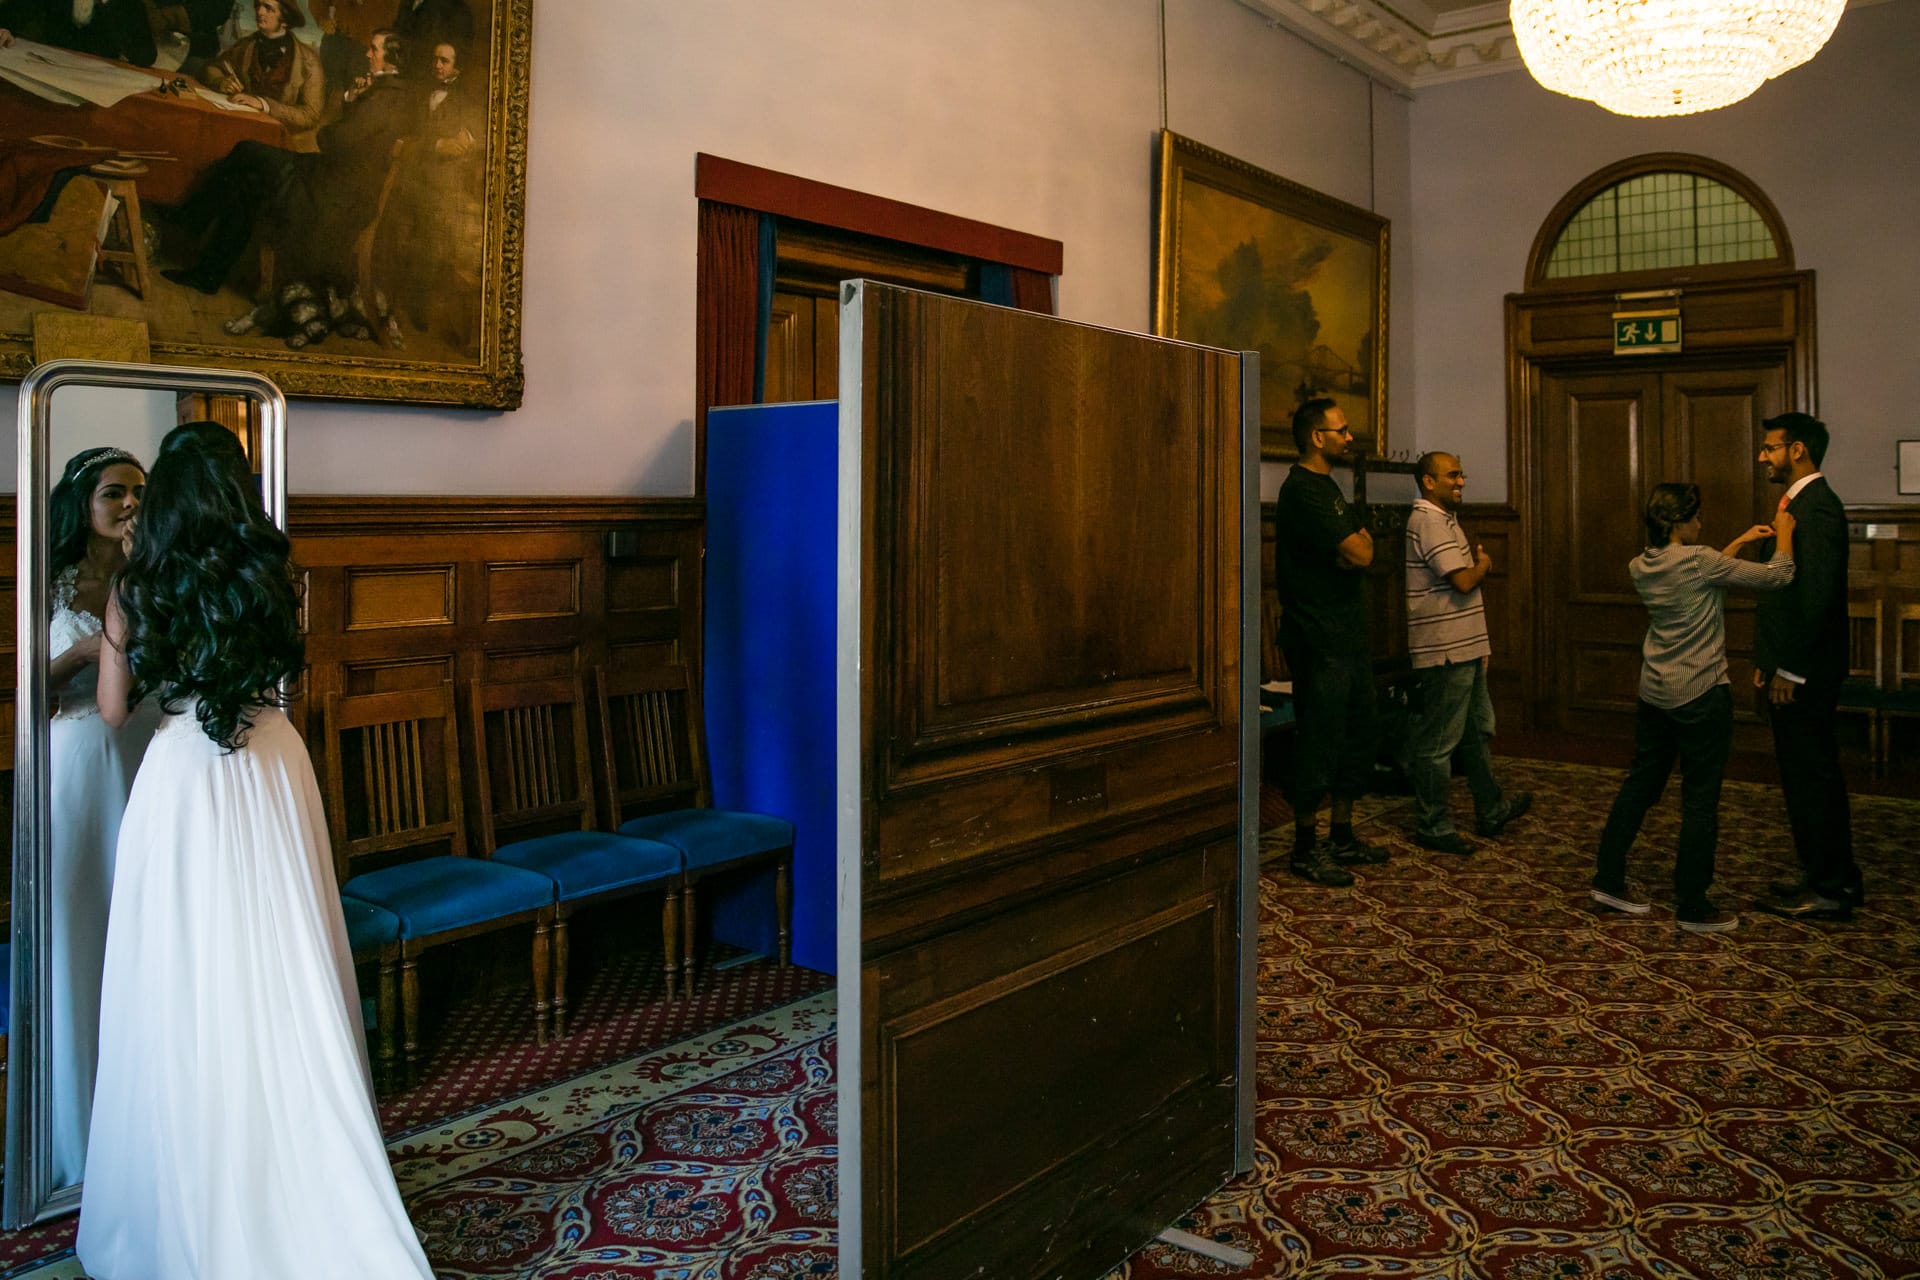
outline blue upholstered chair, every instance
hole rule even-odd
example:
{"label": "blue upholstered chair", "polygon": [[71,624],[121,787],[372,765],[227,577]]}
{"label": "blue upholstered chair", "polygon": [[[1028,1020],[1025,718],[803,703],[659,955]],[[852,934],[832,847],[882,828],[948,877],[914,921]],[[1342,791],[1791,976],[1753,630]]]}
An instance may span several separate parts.
{"label": "blue upholstered chair", "polygon": [[525,925],[532,927],[531,962],[536,1043],[546,1043],[551,937],[556,898],[555,882],[542,874],[469,856],[459,765],[455,702],[450,685],[363,695],[329,694],[325,700],[326,792],[337,874],[343,896],[386,911],[398,920],[404,1063],[410,1076],[418,1058],[418,955],[432,947],[493,931]]}
{"label": "blue upholstered chair", "polygon": [[793,823],[776,815],[712,809],[699,728],[701,720],[698,698],[685,667],[618,672],[596,667],[595,680],[612,825],[623,834],[657,841],[675,848],[681,857],[683,881],[681,910],[683,986],[689,993],[693,990],[697,885],[710,876],[764,867],[774,869],[774,901],[780,965],[790,964]]}
{"label": "blue upholstered chair", "polygon": [[[564,1035],[569,959],[569,918],[579,906],[642,895],[661,894],[659,922],[667,996],[673,998],[681,869],[679,853],[665,844],[594,829],[595,803],[584,696],[577,675],[505,683],[473,683],[470,688],[470,719],[478,777],[480,844],[495,862],[548,876],[556,885],[553,1010],[556,1035]],[[503,828],[516,838],[502,841]]]}
{"label": "blue upholstered chair", "polygon": [[396,1057],[395,1016],[401,925],[399,917],[385,908],[342,894],[341,903],[352,956],[356,964],[378,963],[378,979],[376,1001],[378,1034],[376,1064],[376,1078],[384,1088],[391,1080]]}

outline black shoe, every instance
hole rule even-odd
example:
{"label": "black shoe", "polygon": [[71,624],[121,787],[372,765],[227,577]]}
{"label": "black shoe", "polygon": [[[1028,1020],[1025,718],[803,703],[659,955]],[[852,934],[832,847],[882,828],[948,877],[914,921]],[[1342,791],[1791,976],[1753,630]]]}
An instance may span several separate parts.
{"label": "black shoe", "polygon": [[1624,886],[1616,890],[1603,889],[1596,886],[1589,890],[1590,899],[1597,904],[1610,910],[1637,916],[1645,916],[1651,912],[1651,903],[1635,895]]}
{"label": "black shoe", "polygon": [[1844,921],[1851,920],[1853,916],[1853,904],[1843,900],[1824,896],[1811,889],[1791,897],[1765,900],[1756,903],[1756,908],[1776,915],[1798,919]]}
{"label": "black shoe", "polygon": [[1531,792],[1516,792],[1508,799],[1500,815],[1496,818],[1476,822],[1476,834],[1487,839],[1499,838],[1510,824],[1527,813],[1531,808],[1533,797]]}
{"label": "black shoe", "polygon": [[218,293],[221,281],[209,281],[195,270],[187,268],[167,268],[160,272],[163,278],[206,295]]}
{"label": "black shoe", "polygon": [[1414,837],[1415,843],[1421,847],[1430,850],[1462,857],[1467,857],[1475,852],[1475,847],[1456,832],[1450,832],[1442,835],[1434,836],[1416,833]]}
{"label": "black shoe", "polygon": [[1793,880],[1781,880],[1771,881],[1767,887],[1768,894],[1777,899],[1789,899],[1796,898],[1808,892],[1813,886],[1804,876]]}
{"label": "black shoe", "polygon": [[1317,885],[1325,887],[1351,887],[1354,883],[1354,876],[1331,861],[1324,849],[1312,848],[1302,852],[1297,852],[1290,857],[1288,866],[1292,873]]}
{"label": "black shoe", "polygon": [[1386,863],[1390,858],[1386,850],[1368,844],[1355,837],[1344,841],[1330,839],[1325,847],[1328,855],[1340,866],[1377,865]]}
{"label": "black shoe", "polygon": [[1677,924],[1682,931],[1697,934],[1729,932],[1737,928],[1739,923],[1738,916],[1714,908],[1710,905],[1677,918]]}

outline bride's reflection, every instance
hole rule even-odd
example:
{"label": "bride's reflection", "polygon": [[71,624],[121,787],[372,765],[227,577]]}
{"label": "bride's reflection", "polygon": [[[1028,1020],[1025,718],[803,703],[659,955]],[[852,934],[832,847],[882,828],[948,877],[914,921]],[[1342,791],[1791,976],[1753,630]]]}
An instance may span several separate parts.
{"label": "bride's reflection", "polygon": [[51,586],[48,683],[52,705],[49,748],[51,811],[51,935],[48,956],[51,998],[49,1023],[52,1185],[72,1184],[83,1178],[97,1049],[101,974],[116,843],[129,789],[158,718],[150,711],[115,730],[100,717],[96,694],[103,614],[113,578],[122,566],[145,482],[145,470],[133,454],[115,447],[86,449],[68,461],[48,500],[48,573]]}

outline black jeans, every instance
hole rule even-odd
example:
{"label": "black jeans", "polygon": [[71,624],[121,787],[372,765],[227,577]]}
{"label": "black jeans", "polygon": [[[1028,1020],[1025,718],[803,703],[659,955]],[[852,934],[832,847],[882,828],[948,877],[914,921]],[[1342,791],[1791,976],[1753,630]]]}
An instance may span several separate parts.
{"label": "black jeans", "polygon": [[1293,779],[1288,793],[1298,822],[1309,821],[1323,799],[1331,793],[1337,799],[1354,800],[1367,792],[1375,756],[1373,663],[1368,652],[1320,654],[1300,647],[1287,647],[1286,658],[1292,677],[1296,724]]}
{"label": "black jeans", "polygon": [[1682,819],[1674,870],[1675,911],[1680,919],[1701,919],[1710,909],[1706,893],[1712,882],[1718,830],[1718,807],[1731,744],[1732,700],[1729,686],[1722,684],[1679,708],[1665,709],[1640,700],[1636,717],[1633,761],[1610,812],[1600,841],[1594,885],[1606,893],[1624,891],[1627,856],[1649,809],[1660,799],[1677,759],[1682,773]]}
{"label": "black jeans", "polygon": [[1862,901],[1862,877],[1853,855],[1849,800],[1841,767],[1836,727],[1837,686],[1801,685],[1790,703],[1764,705],[1773,730],[1778,768],[1797,855],[1808,884],[1820,895],[1856,905]]}

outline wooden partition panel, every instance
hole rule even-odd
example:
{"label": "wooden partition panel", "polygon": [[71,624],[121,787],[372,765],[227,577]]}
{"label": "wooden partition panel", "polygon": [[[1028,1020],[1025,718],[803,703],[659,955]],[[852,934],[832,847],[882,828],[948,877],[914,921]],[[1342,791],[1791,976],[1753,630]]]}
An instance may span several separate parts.
{"label": "wooden partition panel", "polygon": [[[893,1277],[1098,1277],[1225,1180],[1233,1168],[1238,999],[1242,382],[1237,356],[866,283],[842,311],[843,450],[858,449],[859,988],[857,1025],[859,1204],[860,1275]],[[857,400],[847,365],[858,352]]]}

